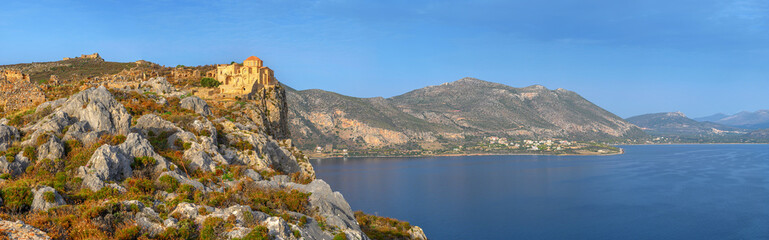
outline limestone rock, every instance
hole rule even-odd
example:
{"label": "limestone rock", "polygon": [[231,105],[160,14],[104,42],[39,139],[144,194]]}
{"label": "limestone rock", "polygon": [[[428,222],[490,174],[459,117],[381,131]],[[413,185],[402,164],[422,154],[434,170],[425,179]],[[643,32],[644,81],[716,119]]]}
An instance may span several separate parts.
{"label": "limestone rock", "polygon": [[38,229],[24,223],[25,222],[19,221],[13,222],[0,219],[0,237],[1,238],[7,237],[9,239],[29,239],[34,240],[47,239],[51,239],[46,233]]}
{"label": "limestone rock", "polygon": [[93,129],[88,122],[84,121],[79,121],[69,126],[68,130],[65,134],[63,138],[64,141],[74,140],[78,140],[89,144],[94,142],[98,139],[98,134],[92,133]]}
{"label": "limestone rock", "polygon": [[[48,209],[66,204],[64,200],[60,194],[54,189],[47,186],[43,186],[34,191],[34,196],[33,201],[31,206],[33,211],[47,211]],[[46,196],[49,192],[53,194],[54,198],[55,199],[46,199]],[[50,202],[49,200],[54,200]]]}
{"label": "limestone rock", "polygon": [[209,106],[206,102],[206,101],[196,96],[192,96],[182,99],[180,103],[182,108],[194,111],[195,112],[204,116],[208,116],[212,115],[212,113]]}
{"label": "limestone rock", "polygon": [[154,77],[156,78],[151,78],[151,79],[142,83],[142,87],[147,87],[152,91],[157,93],[161,95],[165,95],[174,93],[176,90],[166,79],[165,77]]}
{"label": "limestone rock", "polygon": [[269,217],[265,222],[266,226],[269,230],[269,234],[277,239],[297,239],[292,235],[290,227],[286,221],[279,217]]}
{"label": "limestone rock", "polygon": [[113,98],[112,94],[103,86],[87,89],[71,96],[58,111],[62,111],[79,120],[88,122],[91,127],[96,131],[103,131],[114,134],[122,134],[124,135],[128,133],[131,120],[131,116],[121,104]]}
{"label": "limestone rock", "polygon": [[131,165],[136,157],[151,157],[156,160],[155,173],[159,173],[165,171],[170,167],[171,163],[169,163],[153,150],[148,140],[145,139],[136,133],[130,133],[124,142],[116,146],[103,145],[96,150],[86,165],[79,168],[78,173],[83,179],[83,184],[94,191],[97,191],[104,186],[104,182],[109,181],[115,181],[119,182],[127,178],[132,176],[132,172]]}
{"label": "limestone rock", "polygon": [[23,156],[23,152],[19,152],[14,158],[13,156],[13,161],[9,161],[5,156],[0,156],[0,173],[8,173],[13,176],[17,176],[25,172],[27,167],[29,166],[30,162],[28,158]]}
{"label": "limestone rock", "polygon": [[341,229],[348,229],[359,232],[361,231],[353,212],[351,208],[344,198],[342,194],[338,192],[333,192],[329,185],[322,180],[317,179],[306,185],[291,183],[286,184],[301,191],[312,193],[310,196],[310,205],[316,208],[321,216],[325,218],[327,223],[330,225],[338,227]]}
{"label": "limestone rock", "polygon": [[41,104],[36,107],[36,111],[34,112],[38,113],[42,111],[47,108],[54,109],[55,109],[61,106],[66,102],[67,98],[62,98],[52,101],[48,101]]}
{"label": "limestone rock", "polygon": [[408,230],[408,234],[409,234],[411,239],[414,240],[427,240],[427,238],[424,232],[421,228],[417,226],[413,226]]}
{"label": "limestone rock", "polygon": [[133,128],[140,129],[146,136],[151,132],[156,135],[166,132],[173,133],[183,131],[183,130],[175,125],[171,122],[167,121],[156,115],[152,114],[147,114],[137,119],[136,124]]}
{"label": "limestone rock", "polygon": [[270,163],[276,170],[289,174],[301,171],[298,163],[294,156],[286,149],[281,147],[276,141],[273,140],[266,143],[263,149],[267,156],[269,157]]}
{"label": "limestone rock", "polygon": [[83,179],[83,185],[94,191],[97,191],[105,186],[105,181],[121,181],[131,176],[132,172],[130,165],[133,160],[121,152],[118,147],[107,145],[105,144],[98,148],[94,153],[86,165],[79,168],[78,173]]}
{"label": "limestone rock", "polygon": [[245,170],[243,174],[245,176],[253,180],[254,181],[258,181],[263,180],[263,177],[258,173],[252,169],[248,168],[250,169]]}
{"label": "limestone rock", "polygon": [[39,146],[37,153],[37,159],[48,159],[52,160],[57,159],[63,159],[65,152],[64,146],[60,140],[54,135],[52,135],[47,142]]}
{"label": "limestone rock", "polygon": [[20,136],[19,132],[15,127],[4,125],[6,124],[0,124],[0,151],[5,151],[9,147],[10,147],[13,142],[19,140]]}

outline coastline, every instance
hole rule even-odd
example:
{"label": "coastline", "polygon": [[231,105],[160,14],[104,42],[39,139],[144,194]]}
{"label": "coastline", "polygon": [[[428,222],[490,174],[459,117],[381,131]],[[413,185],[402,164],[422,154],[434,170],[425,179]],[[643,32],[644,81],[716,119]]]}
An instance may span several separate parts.
{"label": "coastline", "polygon": [[769,142],[765,143],[653,143],[633,144],[613,144],[611,145],[618,146],[633,146],[654,145],[762,145],[769,144]]}
{"label": "coastline", "polygon": [[359,156],[313,156],[307,155],[311,159],[318,160],[340,158],[418,158],[441,157],[450,157],[473,156],[609,156],[620,155],[625,153],[624,149],[620,148],[620,151],[615,153],[590,153],[568,154],[550,154],[542,153],[544,154],[528,153],[471,153],[449,154],[416,155],[381,155]]}

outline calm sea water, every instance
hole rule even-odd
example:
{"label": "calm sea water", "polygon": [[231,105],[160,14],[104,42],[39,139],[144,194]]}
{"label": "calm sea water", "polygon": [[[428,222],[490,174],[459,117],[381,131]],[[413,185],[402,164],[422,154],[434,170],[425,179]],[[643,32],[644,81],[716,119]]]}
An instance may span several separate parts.
{"label": "calm sea water", "polygon": [[402,219],[422,227],[430,239],[769,239],[769,145],[667,145],[663,146],[623,146],[627,154],[614,156],[487,156],[408,158],[358,158],[313,160],[313,164],[318,176],[344,195],[354,210]]}

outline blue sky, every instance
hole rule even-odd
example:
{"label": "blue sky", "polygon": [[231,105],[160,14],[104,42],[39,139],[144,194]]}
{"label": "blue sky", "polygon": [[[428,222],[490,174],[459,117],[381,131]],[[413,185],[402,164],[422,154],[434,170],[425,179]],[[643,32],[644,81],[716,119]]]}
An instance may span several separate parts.
{"label": "blue sky", "polygon": [[255,55],[276,71],[279,80],[297,89],[319,88],[357,97],[394,96],[414,89],[470,77],[521,87],[535,84],[572,90],[621,117],[653,112],[680,111],[694,117],[721,112],[728,113],[769,108],[769,0],[690,0],[600,1],[596,0],[504,1],[485,0],[469,1],[399,1],[295,0],[249,1],[5,1],[0,19],[0,64],[58,60],[63,57],[98,52],[108,61],[133,61],[142,59],[170,66],[227,63]]}

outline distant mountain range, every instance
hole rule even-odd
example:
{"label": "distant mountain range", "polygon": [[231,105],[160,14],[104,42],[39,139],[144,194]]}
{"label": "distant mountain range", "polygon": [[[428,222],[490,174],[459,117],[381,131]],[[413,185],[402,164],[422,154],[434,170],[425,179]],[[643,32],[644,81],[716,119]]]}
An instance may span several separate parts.
{"label": "distant mountain range", "polygon": [[716,114],[711,116],[699,118],[694,120],[701,121],[708,121],[730,126],[749,129],[758,129],[769,128],[769,110],[757,110],[759,111],[751,112],[745,111],[732,115],[720,114]]}
{"label": "distant mountain range", "polygon": [[575,140],[639,139],[647,136],[640,128],[597,106],[574,92],[563,89],[550,90],[542,86],[536,85],[523,88],[517,88],[471,78],[465,78],[457,81],[415,90],[392,98],[356,98],[321,90],[311,90],[297,91],[289,88],[287,95],[290,112],[292,138],[304,149],[332,144],[354,148],[373,148],[389,146],[428,145],[444,145],[457,142],[475,141],[486,136],[506,137],[513,139],[530,139],[559,138]]}
{"label": "distant mountain range", "polygon": [[[669,112],[663,113],[645,114],[625,119],[631,123],[635,124],[649,134],[655,137],[665,137],[674,142],[765,142],[769,136],[766,131],[746,129],[707,121],[697,121],[688,117],[680,112]],[[699,119],[713,119],[711,117],[705,117]]]}

